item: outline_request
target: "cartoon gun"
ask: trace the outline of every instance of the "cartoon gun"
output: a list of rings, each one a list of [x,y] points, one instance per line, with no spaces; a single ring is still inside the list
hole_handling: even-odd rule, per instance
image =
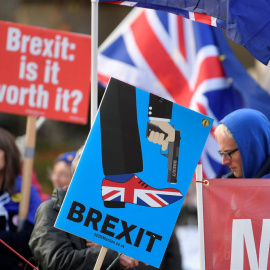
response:
[[[169,142],[168,150],[167,154],[162,153],[160,149],[160,153],[164,156],[168,158],[168,176],[167,181],[171,183],[177,183],[177,178],[176,180],[178,168],[178,163],[180,144],[180,138],[181,140],[180,134],[180,130],[176,130],[178,131],[175,131],[175,138],[174,142]],[[148,138],[150,134],[151,131],[162,133],[165,135],[164,140],[167,138],[168,134],[161,129],[156,125],[149,122],[147,122],[147,128],[146,137]]]

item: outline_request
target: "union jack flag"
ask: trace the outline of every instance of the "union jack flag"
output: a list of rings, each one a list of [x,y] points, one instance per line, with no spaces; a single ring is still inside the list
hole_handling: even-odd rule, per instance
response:
[[[131,179],[123,183],[119,183],[117,182],[104,179],[102,185],[102,197],[104,202],[114,202],[114,208],[117,204],[117,202],[122,203],[130,203],[139,205],[143,206],[154,207],[163,207],[168,205],[182,198],[183,196],[180,191],[172,188],[161,189],[157,189],[153,188],[145,183],[141,180],[134,174]]]
[[[182,3],[176,1],[175,4],[173,1],[164,3],[158,3],[158,1],[153,1],[151,0],[146,2],[145,0],[141,1],[139,0],[135,2],[127,0],[128,1],[117,1],[103,0],[99,0],[99,2],[105,2],[113,4],[128,6],[133,7],[138,7],[149,8],[157,10],[169,12],[174,14],[179,15],[185,18],[195,21],[218,27],[225,29],[226,27],[226,21],[224,21],[226,14],[224,14],[224,10],[226,10],[226,5],[220,5],[219,19],[212,15],[207,15],[215,12],[203,13],[202,8],[197,8],[202,12],[194,12],[194,10],[197,10],[195,6],[186,6]],[[214,6],[213,4],[209,6]]]
[[[129,0],[122,1],[114,0],[99,0],[99,2],[104,2],[135,7],[140,7],[147,8],[169,12],[192,20],[225,29],[228,37],[233,41],[245,47],[253,56],[266,65],[270,59],[270,40],[270,30],[269,32],[270,22],[268,18],[270,10],[269,2],[264,0],[259,1],[249,0],[208,0],[186,1],[172,0],[168,1],[158,0],[139,0],[135,1]]]
[[[205,178],[216,178],[226,173],[226,169],[221,164],[221,160],[218,154],[218,145],[213,135],[213,131],[217,125],[220,119],[232,111],[242,107],[248,107],[260,110],[270,117],[270,96],[260,88],[248,75],[232,54],[222,31],[218,28],[195,22],[170,13],[148,9],[138,9],[134,8],[131,12],[105,41],[100,48],[98,58],[98,74],[99,82],[105,86],[108,82],[109,78],[113,77],[194,110],[214,118],[213,127],[205,146],[201,158]],[[234,74],[229,73],[233,70]]]

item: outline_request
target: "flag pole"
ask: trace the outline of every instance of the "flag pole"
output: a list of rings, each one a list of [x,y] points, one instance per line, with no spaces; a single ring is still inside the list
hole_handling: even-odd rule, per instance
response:
[[[98,41],[98,0],[92,0],[91,3],[91,56],[91,111],[90,115],[91,123],[91,127],[92,127],[97,112],[98,94],[98,75],[97,71]]]
[[[91,0],[91,55],[91,116],[90,114],[91,120],[91,127],[93,125],[97,111],[98,95],[98,74],[97,70],[98,62],[97,64],[98,48],[98,0]],[[101,267],[108,249],[106,247],[102,246],[101,250],[98,257],[95,265],[94,270],[99,270]]]
[[[202,188],[203,182],[202,165],[200,164],[197,165],[196,174],[196,181],[197,199],[197,203],[198,221],[198,225],[199,241],[199,245],[200,265],[200,270],[205,270],[205,258],[204,239],[204,230],[203,211],[203,201]]]

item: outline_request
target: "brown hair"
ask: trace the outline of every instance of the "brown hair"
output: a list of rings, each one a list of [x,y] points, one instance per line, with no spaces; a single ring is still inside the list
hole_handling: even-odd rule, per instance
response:
[[[11,195],[15,186],[15,181],[16,177],[20,174],[21,165],[20,160],[20,152],[15,142],[15,139],[11,133],[6,130],[2,128],[0,128],[0,148],[5,154],[5,165],[3,175],[3,180],[0,187],[1,187],[1,192],[9,192]]]

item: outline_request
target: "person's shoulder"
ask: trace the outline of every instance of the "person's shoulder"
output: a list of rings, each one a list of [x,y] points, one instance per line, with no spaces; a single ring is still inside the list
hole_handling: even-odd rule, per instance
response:
[[[15,192],[19,192],[21,188],[22,180],[22,176],[21,175],[17,175],[15,179]]]
[[[66,192],[66,191],[59,187],[55,187],[52,193],[51,197],[42,203],[43,207],[47,206],[48,205],[53,205],[57,202],[62,202],[65,196]]]
[[[267,174],[262,177],[260,178],[265,179],[270,179],[270,174]]]
[[[15,179],[15,192],[20,192],[22,187],[22,175],[17,175]],[[38,193],[38,191],[36,187],[31,183],[30,185],[31,193],[39,194]]]
[[[39,212],[41,208],[43,210],[44,210],[48,208],[53,208],[54,203],[56,203],[51,199],[49,199],[41,203],[39,207]]]
[[[66,190],[63,190],[65,189],[59,187],[55,187],[52,194],[52,199],[61,203],[62,203],[66,194]]]

